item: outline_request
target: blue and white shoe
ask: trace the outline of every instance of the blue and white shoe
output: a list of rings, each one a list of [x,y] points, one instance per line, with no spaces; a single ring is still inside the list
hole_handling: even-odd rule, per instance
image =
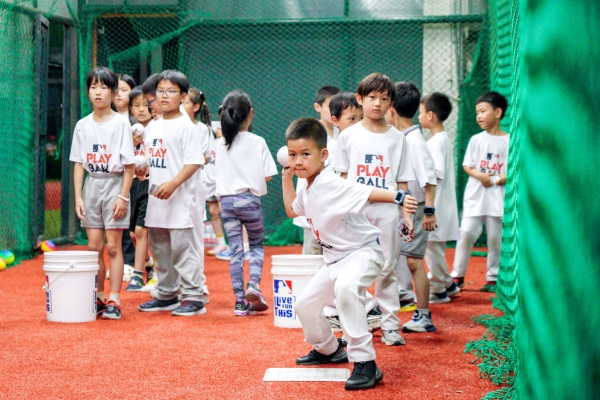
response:
[[[429,302],[429,303],[436,304],[448,303],[452,301],[451,300],[446,291],[445,291],[441,293],[430,293]]]
[[[433,325],[431,317],[431,312],[424,314],[418,310],[415,311],[411,320],[404,324],[402,328],[402,332],[412,332],[416,333],[427,332],[432,332],[436,331],[436,327]]]
[[[216,258],[220,260],[230,261],[231,257],[231,252],[229,248],[227,248],[227,249],[221,252],[215,254]],[[244,260],[249,260],[250,258],[250,252],[248,251],[244,253]]]
[[[454,296],[460,292],[461,290],[455,282],[451,282],[453,283],[448,287],[446,289],[447,295],[451,297]]]

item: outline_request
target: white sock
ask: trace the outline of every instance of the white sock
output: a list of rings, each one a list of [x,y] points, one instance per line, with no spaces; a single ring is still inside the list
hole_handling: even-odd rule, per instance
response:
[[[221,236],[217,236],[217,241],[218,245],[222,245],[224,246],[226,245],[225,240],[225,239],[224,235],[219,235]]]
[[[117,293],[111,292],[109,297],[109,301],[113,301],[118,305],[120,306],[120,293]]]
[[[249,243],[243,243],[244,252],[248,252],[249,250]]]
[[[430,311],[428,310],[430,309],[418,309],[419,313],[423,314],[424,315],[428,316]]]

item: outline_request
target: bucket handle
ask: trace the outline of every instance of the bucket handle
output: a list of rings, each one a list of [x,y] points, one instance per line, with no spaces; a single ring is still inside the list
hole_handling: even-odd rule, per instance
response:
[[[62,277],[65,272],[67,272],[68,269],[71,269],[76,267],[76,262],[69,262],[69,266],[63,271],[62,271],[60,275],[53,280],[52,282],[48,282],[48,284],[47,285],[43,285],[42,288],[43,291],[48,292],[50,289],[51,284],[55,283],[56,281]]]

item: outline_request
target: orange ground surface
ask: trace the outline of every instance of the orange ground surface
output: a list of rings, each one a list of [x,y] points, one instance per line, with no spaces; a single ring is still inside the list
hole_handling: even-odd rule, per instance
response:
[[[267,367],[293,368],[295,358],[308,352],[310,348],[304,341],[301,329],[274,328],[272,309],[259,316],[233,317],[234,300],[227,263],[207,256],[205,269],[210,293],[207,315],[192,317],[174,317],[167,313],[142,313],[137,311],[137,305],[150,299],[147,293],[122,293],[123,319],[119,321],[98,320],[90,323],[72,324],[47,322],[45,308],[43,260],[42,255],[0,273],[0,398],[14,399],[45,398],[81,399],[85,398],[170,399],[208,398],[213,399],[428,399],[444,398],[478,399],[495,388],[488,379],[481,379],[473,355],[463,353],[467,341],[481,338],[484,328],[470,321],[473,316],[498,312],[491,309],[490,294],[478,292],[485,279],[485,258],[472,258],[464,291],[449,304],[431,306],[437,333],[405,334],[406,346],[393,347],[382,344],[380,330],[373,334],[378,363],[385,378],[374,390],[347,393],[340,382],[262,382]],[[300,246],[266,248],[265,265],[261,287],[268,302],[272,302],[271,254],[301,253]],[[400,313],[402,322],[408,321],[411,313]],[[446,255],[451,261],[454,253],[450,248]],[[352,370],[352,364],[325,367],[345,367]]]

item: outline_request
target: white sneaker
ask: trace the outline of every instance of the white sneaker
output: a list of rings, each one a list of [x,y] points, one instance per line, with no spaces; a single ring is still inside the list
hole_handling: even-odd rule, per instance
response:
[[[398,330],[382,330],[382,342],[389,346],[393,346],[404,345],[406,344],[404,339],[400,334]]]
[[[212,248],[213,249],[208,250],[207,254],[211,256],[215,256],[216,254],[224,251],[227,250],[227,246],[224,244],[217,244],[217,245]]]
[[[145,266],[148,267],[153,267],[154,263],[153,257],[149,257],[146,261],[146,262]]]
[[[133,275],[134,268],[127,264],[124,265],[123,276],[123,282],[128,282],[131,280],[131,276]]]
[[[441,293],[430,293],[429,302],[429,303],[434,304],[439,304],[452,302],[446,291],[445,291]]]
[[[402,330],[404,332],[417,332],[415,333],[424,332],[432,332],[436,331],[436,327],[432,324],[431,313],[430,311],[429,314],[423,314],[417,310],[414,313],[412,319],[403,325]]]
[[[155,278],[150,279],[146,284],[146,285],[141,288],[141,292],[150,292],[156,289],[157,287],[158,281],[156,278]]]

